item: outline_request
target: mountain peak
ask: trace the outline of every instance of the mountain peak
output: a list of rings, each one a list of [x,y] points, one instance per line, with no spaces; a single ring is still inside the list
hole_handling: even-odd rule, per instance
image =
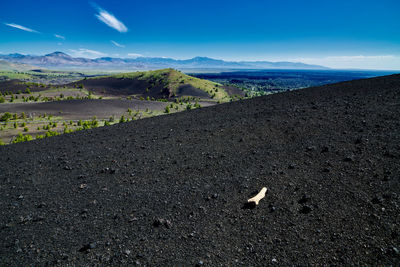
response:
[[[197,61],[211,61],[209,60],[213,61],[217,61],[218,60],[214,59],[208,57],[204,57],[198,56],[193,58],[190,60]]]
[[[47,57],[54,57],[67,58],[71,58],[71,56],[69,56],[69,55],[59,51],[58,51],[45,55]]]

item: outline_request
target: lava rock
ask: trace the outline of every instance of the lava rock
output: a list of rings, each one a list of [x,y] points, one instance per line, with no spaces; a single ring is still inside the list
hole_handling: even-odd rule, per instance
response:
[[[303,214],[307,214],[311,212],[312,211],[312,207],[308,205],[305,205],[301,207],[299,211],[299,213]]]

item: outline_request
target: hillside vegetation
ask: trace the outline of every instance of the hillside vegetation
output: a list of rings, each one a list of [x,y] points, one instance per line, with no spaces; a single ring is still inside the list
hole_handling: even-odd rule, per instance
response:
[[[135,72],[104,76],[87,79],[78,82],[75,84],[82,84],[85,88],[93,90],[100,90],[104,93],[127,95],[158,97],[162,96],[168,98],[186,96],[193,96],[201,98],[209,98],[224,101],[229,101],[230,99],[229,95],[222,84],[189,76],[179,71],[170,68],[160,70],[141,72]]]

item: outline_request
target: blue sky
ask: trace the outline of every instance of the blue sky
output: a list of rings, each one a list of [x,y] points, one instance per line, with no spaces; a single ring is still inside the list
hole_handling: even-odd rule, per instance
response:
[[[73,56],[94,57],[108,56],[115,57],[133,57],[137,56],[160,57],[168,57],[183,59],[199,56],[205,56],[228,60],[298,61],[338,68],[400,69],[400,1],[396,0],[328,0],[282,0],[278,1],[260,0],[213,0],[191,1],[172,0],[168,1],[112,1],[100,0],[92,2],[79,0],[61,0],[13,1],[3,0],[0,11],[0,53],[44,54],[56,51],[62,51]]]

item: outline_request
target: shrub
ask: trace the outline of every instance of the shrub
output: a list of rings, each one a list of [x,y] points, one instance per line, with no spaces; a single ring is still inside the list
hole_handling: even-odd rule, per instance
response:
[[[26,126],[23,130],[24,132],[28,132],[29,130]]]
[[[0,138],[0,146],[6,145],[5,144]]]
[[[164,112],[166,113],[170,113],[170,107],[168,106],[167,105]]]
[[[64,134],[73,132],[73,130],[72,129],[68,129],[68,126],[65,126],[64,128],[64,132],[63,130]]]
[[[98,123],[97,119],[93,118],[93,120],[91,122],[91,127],[94,128],[98,127]]]
[[[4,103],[5,102],[5,98],[1,96],[0,99],[0,103]]]
[[[6,112],[0,117],[0,121],[6,122],[12,118],[12,117],[11,113],[7,112]]]
[[[120,117],[119,123],[124,123],[125,121],[125,119],[123,115]]]
[[[20,133],[19,133],[12,142],[13,143],[18,143],[28,141],[34,140],[33,139],[31,135],[23,135]]]
[[[45,137],[48,137],[60,135],[58,134],[60,133],[53,131],[50,130],[46,132]]]
[[[25,91],[26,94],[31,94],[31,92],[29,88],[28,87]]]

